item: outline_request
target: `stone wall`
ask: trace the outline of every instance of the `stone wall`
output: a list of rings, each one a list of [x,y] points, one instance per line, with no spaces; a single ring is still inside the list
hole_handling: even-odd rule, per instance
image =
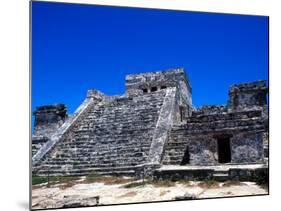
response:
[[[211,136],[209,135],[206,135],[202,136],[194,136],[189,138],[189,143],[187,143],[188,148],[189,146],[190,160],[190,164],[195,165],[212,165],[217,163],[217,143],[215,139]]]
[[[242,109],[246,109],[248,108],[253,109],[254,106],[262,106],[260,107],[266,106],[267,102],[266,98],[267,92],[266,81],[257,81],[255,82],[236,85],[231,86],[230,90],[229,91],[229,95],[228,108],[232,110]]]
[[[56,131],[48,135],[48,141],[38,148],[37,152],[33,155],[32,160],[33,165],[35,166],[42,161],[44,157],[50,153],[50,152],[56,145],[59,141],[63,141],[64,138],[73,136],[73,128],[87,115],[87,111],[92,107],[97,105],[100,101],[108,101],[108,98],[102,93],[96,90],[90,90],[87,92],[87,96],[86,98],[83,102],[76,110],[72,116],[68,118],[67,119]],[[39,136],[32,136],[33,140],[34,140]]]
[[[253,132],[249,131],[247,132],[235,134],[231,140],[231,158],[232,158],[231,162],[234,163],[254,163],[263,162],[264,154],[262,132]]]
[[[247,166],[246,168],[243,166],[235,166],[233,165],[223,171],[225,175],[224,177],[219,177],[216,175],[219,170],[216,170],[216,168],[208,167],[193,169],[183,169],[179,168],[171,169],[157,169],[154,171],[153,178],[159,180],[169,180],[176,181],[185,179],[186,180],[212,180],[225,181],[229,180],[246,181],[251,181],[259,183],[261,182],[265,183],[269,178],[269,171],[267,165],[261,166],[257,166],[253,167]]]
[[[179,101],[179,106],[181,106],[185,115],[187,116],[191,115],[192,107],[192,89],[188,77],[183,68],[178,68],[176,69],[170,69],[165,71],[153,72],[144,73],[138,74],[131,74],[126,76],[126,92],[128,95],[137,93],[139,94],[144,93],[151,92],[167,88],[168,87],[170,88],[175,87],[178,89]]]
[[[207,105],[203,106],[199,108],[193,110],[192,115],[194,117],[198,117],[204,115],[217,114],[215,115],[220,114],[222,114],[227,112],[227,110],[226,106],[220,105]]]
[[[109,175],[139,175],[143,172],[147,175],[153,175],[154,171],[162,165],[188,165],[205,166],[217,165],[224,162],[220,160],[222,156],[219,150],[222,140],[229,142],[230,163],[237,164],[244,164],[264,162],[264,154],[268,145],[268,124],[268,115],[266,111],[266,98],[267,90],[265,81],[261,81],[233,86],[229,92],[229,100],[227,105],[210,105],[195,109],[192,105],[192,90],[187,76],[182,68],[158,72],[126,75],[126,94],[119,96],[107,96],[96,90],[89,90],[85,99],[73,116],[68,117],[65,106],[61,104],[57,105],[38,107],[34,113],[35,117],[35,128],[33,138],[33,166],[38,175],[85,175],[94,172]],[[214,172],[199,169],[198,172],[185,172],[185,177],[209,178]]]
[[[263,141],[264,153],[264,157],[267,158],[269,157],[269,132],[267,131],[263,133]]]
[[[262,116],[261,111],[240,111],[242,112],[222,113],[218,114],[200,115],[194,114],[196,115],[187,119],[187,122],[178,125],[174,125],[170,134],[169,140],[167,144],[163,162],[163,164],[174,165],[180,165],[183,159],[187,146],[189,153],[189,165],[212,165],[219,164],[218,157],[218,137],[229,137],[231,152],[231,163],[252,163],[263,162],[263,142],[262,135],[265,130],[264,122]]]
[[[141,164],[147,163],[153,136],[161,109],[166,93],[170,89],[166,89],[133,97],[127,96],[114,97],[109,100],[103,100],[96,106],[92,106],[74,126],[68,135],[63,136],[53,149],[48,153],[37,168],[37,174],[44,175],[50,173],[50,175],[83,175],[88,174],[94,171],[105,174],[122,175],[129,175],[134,174],[134,168]]]
[[[45,143],[49,141],[50,140],[46,137],[42,136],[33,136],[32,141],[32,156],[34,156]]]
[[[48,105],[37,107],[35,111],[34,112],[35,119],[34,124],[34,136],[40,136],[49,137],[64,123],[67,118],[67,109],[65,105],[63,104],[56,104],[54,105]]]

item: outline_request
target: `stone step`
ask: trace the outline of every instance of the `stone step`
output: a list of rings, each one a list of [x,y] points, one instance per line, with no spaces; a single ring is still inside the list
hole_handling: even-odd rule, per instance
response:
[[[120,167],[124,168],[126,166],[128,166],[128,163],[109,163],[105,163],[97,162],[98,163],[90,162],[86,162],[80,161],[82,162],[68,161],[59,162],[53,161],[49,161],[40,166],[45,166],[45,167],[49,166],[50,168],[54,167],[56,168],[66,165],[71,165],[76,166],[74,165],[84,166],[88,166],[92,168],[105,168]],[[139,162],[132,162],[131,161],[130,166],[135,166],[139,164]],[[123,164],[123,166],[121,165]]]
[[[183,144],[179,145],[173,145],[167,144],[166,149],[166,151],[177,150],[181,151],[181,150],[186,148],[187,147]]]
[[[163,159],[165,160],[169,161],[167,160],[172,161],[181,161],[183,157],[183,155],[181,156],[167,156]]]
[[[83,166],[82,168],[74,169],[64,170],[57,168],[53,168],[47,169],[47,166],[41,166],[39,170],[37,170],[37,174],[40,175],[60,175],[58,174],[65,175],[86,175],[91,173],[95,173],[103,175],[122,175],[126,176],[132,175],[132,177],[135,173],[135,167],[133,166],[125,166],[119,167],[121,166],[115,167],[105,167],[107,168],[101,167],[103,168],[91,167]]]
[[[69,176],[67,175],[76,176],[85,176],[90,174],[93,173],[91,169],[83,169],[83,171],[79,170],[80,171],[69,170],[71,171],[46,171],[38,172],[38,175],[41,176],[48,176],[46,175],[53,176]],[[120,171],[102,172],[98,172],[99,175],[110,176],[128,176],[132,177],[135,176],[135,171],[133,170],[129,170],[127,171]]]
[[[78,155],[72,155],[72,157],[70,153],[70,155],[62,156],[58,157],[48,158],[45,160],[44,161],[46,162],[50,160],[57,162],[59,162],[67,160],[71,160],[75,162],[83,162],[81,161],[88,162],[104,162],[111,159],[112,161],[122,160],[126,161],[127,159],[134,160],[138,160],[146,158],[148,156],[144,153],[143,152],[142,156],[138,157],[133,154],[129,154],[122,156],[116,154],[111,156],[109,155],[111,154],[103,155],[96,155],[98,156],[85,154],[83,155],[76,156]],[[88,157],[85,157],[86,156]]]
[[[108,157],[104,158],[100,157],[100,159],[94,158],[87,158],[83,160],[82,158],[80,159],[76,158],[72,159],[73,163],[79,163],[83,161],[85,162],[89,162],[93,164],[94,165],[98,164],[115,163],[119,163],[120,165],[123,163],[134,163],[146,160],[148,156],[143,157],[139,157],[137,158],[132,156],[129,160],[128,158],[130,157],[124,158],[112,157]],[[64,159],[58,160],[53,159],[49,159],[44,161],[44,164],[47,164],[52,160],[54,165],[55,163],[60,164],[64,163],[60,160],[63,160]]]
[[[130,166],[126,165],[122,166],[109,166],[103,167],[95,165],[74,165],[72,169],[73,170],[90,169],[95,172],[109,172],[118,170],[119,171],[126,171],[131,170],[137,165],[133,166],[134,165]],[[45,164],[41,166],[39,171],[56,171],[63,170],[61,169],[65,167],[68,165],[54,165],[50,166]]]
[[[95,116],[92,118],[88,117],[82,122],[82,126],[86,127],[92,123],[99,123],[102,125],[104,125],[104,121],[107,121],[106,124],[116,124],[121,123],[124,125],[132,123],[138,124],[141,123],[150,123],[150,122],[155,120],[155,116],[157,113],[158,112],[153,113],[147,113],[145,117],[140,117],[142,116],[141,114],[134,116],[129,117],[131,118],[125,118],[113,116],[114,117],[109,116],[105,116],[102,118],[96,118]],[[124,113],[123,115],[125,115]]]
[[[146,161],[149,152],[153,134],[166,91],[159,92],[143,95],[132,98],[118,98],[109,102],[101,103],[97,106],[91,107],[76,123],[73,127],[71,133],[58,143],[55,147],[42,162],[41,166],[49,166],[49,170],[52,175],[66,174],[71,175],[82,175],[87,174],[94,169],[100,168],[99,173],[129,174],[134,172],[130,172],[134,166],[142,163]],[[121,167],[125,167],[128,166],[131,168],[124,170],[114,170],[111,168]],[[46,175],[46,170],[41,169],[39,172]]]
[[[82,160],[80,161],[86,160],[90,161],[99,160],[105,160],[109,158],[114,159],[121,159],[125,160],[129,158],[131,159],[133,158],[137,159],[140,157],[147,157],[149,152],[148,151],[144,152],[145,151],[139,152],[129,152],[121,153],[117,151],[101,152],[73,152],[69,151],[67,155],[63,154],[57,155],[57,156],[52,158],[52,160],[57,159],[65,159]],[[87,156],[87,158],[84,157]]]
[[[180,165],[181,161],[173,161],[163,160],[162,163],[164,165]]]
[[[71,152],[72,156],[73,155],[80,153],[82,154],[99,155],[104,155],[109,154],[116,153],[119,155],[125,154],[125,155],[129,154],[140,153],[148,153],[150,147],[139,147],[135,148],[132,146],[129,148],[109,148],[98,146],[99,147],[90,146],[89,148],[83,147],[66,147],[63,149],[61,149],[59,154],[62,156],[64,156],[64,152]],[[65,157],[67,157],[66,155]]]
[[[217,174],[228,174],[229,170],[230,169],[219,170],[217,169],[213,171]]]
[[[225,181],[229,179],[229,174],[227,173],[214,173],[213,175],[213,179],[217,181]]]
[[[72,143],[66,144],[68,143],[62,144],[59,146],[62,147],[68,150],[72,150],[86,149],[84,148],[91,150],[99,150],[99,151],[103,150],[107,151],[112,150],[126,150],[130,151],[140,149],[149,149],[150,147],[149,143],[148,141],[144,143],[143,142],[143,146],[136,142],[129,143],[129,140],[120,140],[120,141],[105,143],[90,143],[92,142],[80,144]]]
[[[60,156],[61,157],[70,157],[75,156],[78,157],[82,157],[85,155],[94,156],[98,156],[115,155],[121,157],[125,157],[129,155],[133,155],[138,156],[138,154],[143,153],[148,153],[149,149],[149,147],[143,148],[133,148],[132,145],[129,149],[123,148],[108,148],[100,146],[99,146],[95,148],[94,147],[86,148],[74,148],[76,147],[70,148],[65,148],[60,150],[59,153],[56,154],[56,157]],[[67,154],[64,153],[68,152],[67,153]]]

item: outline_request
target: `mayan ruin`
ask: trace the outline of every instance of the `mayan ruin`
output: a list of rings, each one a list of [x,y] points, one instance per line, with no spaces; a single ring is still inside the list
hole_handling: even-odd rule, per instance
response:
[[[183,68],[176,68],[163,71],[127,75],[125,79],[126,92],[120,96],[108,96],[97,90],[88,90],[86,97],[73,115],[68,114],[67,105],[61,104],[39,106],[34,112],[35,119],[32,140],[32,171],[38,175],[43,176],[49,175],[54,176],[81,176],[89,174],[93,171],[100,175],[129,176],[137,178],[148,177],[156,179],[212,179],[221,181],[230,179],[244,181],[250,181],[260,174],[268,174],[268,118],[267,97],[268,89],[265,81],[258,81],[234,85],[230,85],[230,90],[220,90],[229,94],[228,101],[223,105],[208,105],[197,108],[192,104],[192,89],[197,89],[192,84]]]

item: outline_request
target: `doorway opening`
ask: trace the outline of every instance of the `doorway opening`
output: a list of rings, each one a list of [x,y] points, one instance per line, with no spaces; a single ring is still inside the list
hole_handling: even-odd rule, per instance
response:
[[[181,106],[179,106],[180,118],[181,123],[182,122],[184,117],[184,108]]]
[[[149,90],[145,88],[141,90],[143,90],[143,93],[147,93],[148,91]]]
[[[187,146],[182,160],[180,164],[181,165],[185,165],[190,163],[190,158],[189,147]]]
[[[151,87],[151,92],[153,92],[157,91],[157,87]]]
[[[218,151],[218,162],[221,163],[227,163],[231,162],[231,152],[230,143],[230,139],[229,137],[225,137],[223,138],[219,138],[217,139]]]

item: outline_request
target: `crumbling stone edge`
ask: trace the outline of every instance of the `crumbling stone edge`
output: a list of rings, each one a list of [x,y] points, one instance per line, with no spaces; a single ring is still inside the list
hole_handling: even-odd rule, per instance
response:
[[[168,138],[169,132],[171,129],[173,124],[174,116],[175,115],[173,111],[175,108],[175,104],[176,92],[177,92],[176,88],[171,88],[167,89],[166,94],[162,107],[160,111],[159,117],[155,128],[151,145],[148,158],[148,162],[153,164],[160,164],[162,157],[165,144],[167,142]]]
[[[59,141],[62,137],[72,126],[79,118],[83,113],[87,111],[89,107],[93,104],[100,102],[106,98],[106,96],[102,93],[96,90],[88,90],[86,99],[83,102],[76,110],[73,116],[67,119],[63,124],[58,130],[58,131],[51,136],[50,140],[43,145],[32,158],[32,163],[34,167],[39,161],[43,159],[43,158]]]

